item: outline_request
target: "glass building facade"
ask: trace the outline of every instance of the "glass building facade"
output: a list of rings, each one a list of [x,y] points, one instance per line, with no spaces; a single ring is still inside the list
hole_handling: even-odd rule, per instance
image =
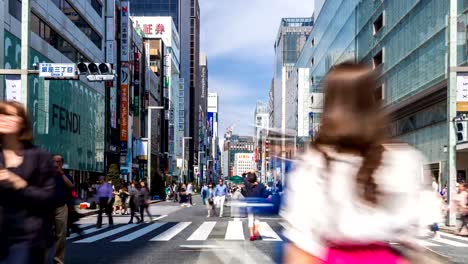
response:
[[[132,15],[137,16],[170,16],[173,18],[176,28],[179,28],[180,21],[179,20],[179,10],[180,0],[130,0],[130,11]]]
[[[447,23],[450,1],[428,0],[385,1],[365,0],[326,0],[316,17],[313,30],[297,63],[296,68],[310,68],[310,92],[320,92],[321,88],[320,82],[332,65],[349,60],[365,63],[373,67],[379,76],[380,87],[375,93],[383,100],[385,109],[391,114],[392,121],[389,128],[391,136],[413,145],[424,153],[435,177],[441,176],[441,185],[446,181],[447,169],[448,121],[447,106],[448,54],[452,52],[448,47],[448,32]],[[468,27],[468,0],[458,0],[457,51],[457,64],[466,67],[468,59],[467,43]],[[457,170],[468,170],[468,155],[458,151],[457,156]]]

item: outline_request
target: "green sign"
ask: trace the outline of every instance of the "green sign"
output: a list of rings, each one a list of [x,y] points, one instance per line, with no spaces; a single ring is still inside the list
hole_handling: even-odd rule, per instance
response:
[[[137,95],[135,96],[134,97],[134,116],[137,117],[139,116],[140,109],[139,100],[140,102],[139,97],[138,95]]]

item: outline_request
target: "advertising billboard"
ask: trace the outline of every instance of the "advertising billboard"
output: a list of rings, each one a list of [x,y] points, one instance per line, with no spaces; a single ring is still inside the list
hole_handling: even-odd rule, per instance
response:
[[[177,59],[179,62],[180,46],[180,38],[174,23],[172,17],[168,16],[131,16],[132,20],[135,26],[141,28],[146,38],[153,39],[162,39],[165,45],[172,48]]]
[[[121,36],[121,61],[125,62],[129,61],[129,37],[130,33],[129,28],[129,2],[127,1],[121,1],[121,32],[120,30]]]
[[[208,93],[208,110],[206,111],[216,113],[218,112],[218,97],[217,93]]]

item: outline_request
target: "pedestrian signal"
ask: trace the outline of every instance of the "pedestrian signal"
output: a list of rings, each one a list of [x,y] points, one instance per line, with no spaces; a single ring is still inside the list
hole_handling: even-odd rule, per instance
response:
[[[460,121],[456,122],[456,127],[457,143],[465,142],[468,141],[468,128],[467,126],[468,122],[466,121]]]

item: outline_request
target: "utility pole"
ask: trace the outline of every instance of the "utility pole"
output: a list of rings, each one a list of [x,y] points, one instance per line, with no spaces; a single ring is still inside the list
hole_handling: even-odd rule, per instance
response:
[[[457,111],[456,107],[457,77],[457,27],[458,13],[457,0],[450,0],[448,27],[449,32],[448,39],[449,37],[448,46],[448,67],[449,65],[448,74],[449,78],[448,83],[447,112],[448,120],[447,119],[448,127],[448,135],[447,168],[444,170],[447,172],[448,180],[448,198],[449,202],[452,206],[450,206],[449,214],[447,218],[447,226],[456,226],[456,213],[454,209],[452,211],[456,188],[456,137],[454,124],[454,120],[456,117]]]
[[[22,9],[21,32],[21,100],[27,110],[28,104],[28,77],[29,61],[30,27],[30,0],[22,0]]]

